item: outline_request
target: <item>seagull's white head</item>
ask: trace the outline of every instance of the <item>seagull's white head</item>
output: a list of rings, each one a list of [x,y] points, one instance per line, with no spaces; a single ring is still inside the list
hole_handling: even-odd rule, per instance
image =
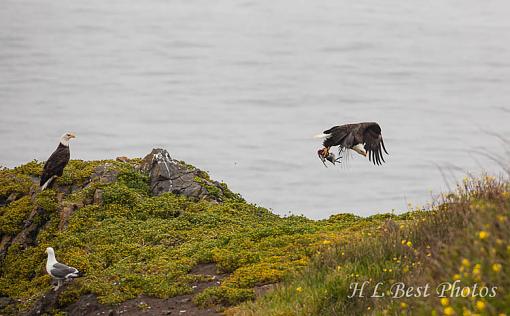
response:
[[[61,138],[60,143],[65,146],[68,146],[69,144],[70,139],[74,138],[76,137],[74,133],[72,132],[68,132],[61,136]]]
[[[47,249],[46,247],[46,253],[49,254],[54,255],[54,249],[52,247],[48,247]]]

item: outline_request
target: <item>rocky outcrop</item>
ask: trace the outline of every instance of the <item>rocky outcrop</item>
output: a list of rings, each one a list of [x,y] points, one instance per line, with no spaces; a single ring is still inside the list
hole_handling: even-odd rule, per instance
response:
[[[93,173],[90,178],[90,182],[98,182],[102,184],[106,184],[114,182],[117,178],[119,173],[119,171],[113,168],[113,164],[111,163],[107,163],[98,166],[94,169],[94,173]]]
[[[3,260],[7,253],[8,249],[10,245],[15,243],[20,245],[21,249],[25,249],[35,244],[37,235],[39,231],[46,223],[48,218],[46,213],[44,209],[40,207],[35,207],[37,208],[33,209],[29,216],[24,222],[24,227],[22,231],[15,236],[3,235],[0,244],[0,260]]]
[[[210,179],[207,173],[184,162],[173,159],[165,149],[154,149],[142,161],[125,157],[118,157],[116,161],[101,162],[79,163],[67,170],[66,178],[59,181],[55,181],[51,188],[46,191],[41,192],[38,183],[37,171],[30,173],[27,189],[22,192],[17,192],[1,195],[0,206],[8,207],[13,202],[21,198],[27,199],[27,205],[23,223],[17,224],[18,229],[7,235],[3,235],[0,230],[0,265],[8,254],[8,249],[13,245],[19,245],[20,249],[26,249],[37,245],[39,233],[52,223],[51,219],[59,220],[57,226],[59,231],[65,231],[74,213],[83,207],[94,204],[101,205],[105,197],[111,194],[112,188],[108,184],[118,181],[123,184],[134,176],[139,181],[145,181],[147,177],[140,175],[137,171],[147,175],[151,195],[157,196],[166,193],[181,195],[197,200],[204,199],[218,203],[230,199],[240,199],[240,196],[233,193],[225,185]],[[34,303],[27,315],[41,315],[61,308],[58,297],[62,293],[63,288],[56,292],[50,291]],[[69,307],[70,315],[100,311],[108,314],[116,309],[111,306],[103,306],[93,301],[96,297],[86,296],[80,302]],[[161,300],[153,300],[154,306],[159,305],[167,311],[168,306],[174,306],[177,311],[186,310],[199,312],[198,308],[191,302],[191,295],[187,295],[186,302],[180,302],[184,297]],[[0,315],[9,310],[17,311],[17,302],[0,296]],[[143,301],[132,301],[134,316],[139,311],[139,307],[133,305]],[[146,187],[144,182],[143,189],[146,193]],[[86,169],[79,169],[82,165]],[[129,304],[124,307],[130,309]],[[26,174],[20,173],[20,177]]]
[[[172,158],[166,150],[162,149],[153,149],[152,152],[145,157],[139,167],[141,171],[149,175],[151,193],[155,196],[168,192],[196,199],[207,199],[221,202],[224,198],[226,189],[218,182],[210,180],[206,172]]]

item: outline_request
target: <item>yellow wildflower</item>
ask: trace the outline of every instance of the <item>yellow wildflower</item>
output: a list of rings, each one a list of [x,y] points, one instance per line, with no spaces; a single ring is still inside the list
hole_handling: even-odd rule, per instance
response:
[[[462,265],[466,267],[469,267],[470,265],[470,261],[468,259],[464,258],[463,260],[462,258]]]
[[[400,306],[402,309],[406,309],[408,306],[409,305],[404,302],[402,302],[401,301]]]
[[[443,311],[444,315],[449,316],[455,315],[455,312],[453,308],[449,306],[447,307],[445,307]]]
[[[502,267],[502,265],[498,263],[496,263],[492,265],[492,270],[497,273],[499,273],[501,271]]]
[[[330,245],[332,242],[329,240],[324,240],[323,243],[323,245]]]
[[[409,247],[412,247],[413,245],[411,241],[407,241],[406,245]]]
[[[479,311],[483,311],[484,310],[486,306],[484,302],[482,301],[477,301],[476,303],[476,307]]]
[[[449,304],[449,299],[445,297],[443,298],[441,298],[440,301],[441,305],[446,306],[450,305]]]
[[[482,240],[487,239],[489,237],[489,233],[485,231],[480,231],[478,234],[479,238]]]
[[[401,241],[402,246],[403,245],[407,242],[404,238],[402,241]]]
[[[460,274],[456,274],[453,276],[453,280],[460,280],[461,279],[461,275]]]
[[[472,315],[471,311],[467,309],[464,307],[463,310],[463,316],[472,316]]]
[[[296,291],[299,293],[302,292],[302,287],[298,287],[297,289],[296,287]]]
[[[481,266],[480,264],[476,264],[473,269],[472,273],[475,279],[475,280],[479,280],[480,278],[481,270]]]

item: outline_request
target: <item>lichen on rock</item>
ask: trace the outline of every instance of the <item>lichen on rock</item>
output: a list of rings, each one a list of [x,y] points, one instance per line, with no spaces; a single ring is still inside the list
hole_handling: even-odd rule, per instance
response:
[[[148,174],[150,179],[150,186],[151,194],[156,196],[167,192],[179,195],[183,195],[195,199],[206,199],[220,202],[233,195],[226,186],[216,181],[212,181],[209,177],[206,172],[180,161],[173,159],[167,151],[163,149],[153,149],[142,161],[139,168],[141,171]]]

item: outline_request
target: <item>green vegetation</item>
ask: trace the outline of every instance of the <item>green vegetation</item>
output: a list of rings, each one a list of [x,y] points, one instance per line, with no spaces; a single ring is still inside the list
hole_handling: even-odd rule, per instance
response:
[[[192,293],[192,285],[199,280],[209,280],[211,276],[190,274],[193,267],[203,263],[215,263],[219,274],[226,274],[219,286],[210,287],[194,296],[193,301],[200,306],[218,305],[230,308],[225,311],[229,315],[332,315],[373,313],[377,315],[414,314],[459,315],[471,313],[491,315],[510,310],[509,278],[507,268],[510,258],[510,192],[508,183],[488,177],[478,180],[466,180],[458,192],[449,195],[430,211],[415,211],[401,215],[383,214],[365,218],[347,214],[335,215],[326,220],[314,221],[301,216],[280,217],[263,208],[248,203],[222,183],[222,189],[211,186],[209,193],[223,201],[194,200],[168,193],[156,197],[150,195],[148,176],[137,171],[135,163],[108,161],[71,161],[57,184],[58,188],[30,194],[37,191],[37,175],[43,166],[35,161],[16,168],[0,170],[0,201],[12,200],[0,207],[0,237],[15,236],[24,229],[27,217],[35,210],[41,210],[31,221],[42,224],[34,243],[26,246],[14,241],[0,263],[0,295],[20,300],[19,308],[26,309],[50,289],[50,277],[45,273],[46,247],[55,247],[57,259],[83,271],[86,275],[72,282],[59,299],[62,306],[72,303],[87,293],[95,293],[101,303],[117,303],[142,295],[163,298]],[[370,293],[378,281],[387,285],[402,281],[409,286],[420,286],[428,283],[434,287],[440,282],[458,280],[467,287],[477,281],[481,285],[498,286],[496,298],[449,297],[443,301],[435,295],[425,298],[349,298],[351,282],[369,281],[365,292]],[[279,283],[276,289],[255,300],[257,286]],[[98,168],[115,177],[109,182],[96,173]],[[205,185],[212,182],[204,172],[196,181]],[[77,206],[65,220],[62,210],[70,205]]]
[[[404,223],[388,222],[369,231],[353,235],[350,240],[337,243],[321,254],[313,257],[309,265],[288,278],[274,291],[254,302],[248,302],[227,311],[226,315],[359,315],[363,314],[386,315],[408,314],[417,315],[495,315],[508,313],[510,309],[510,280],[508,270],[510,259],[510,188],[507,182],[498,181],[492,177],[485,177],[481,180],[466,179],[457,192],[446,196],[444,202],[428,212],[412,212],[403,216],[410,220]],[[429,297],[400,297],[402,293],[388,286],[402,281],[407,288],[414,287],[412,294],[417,294],[416,287],[430,285]],[[347,298],[352,294],[351,283],[368,281],[364,297]],[[447,284],[443,298],[439,297],[435,289],[443,282],[457,282],[450,290]],[[384,292],[385,298],[370,298],[377,282],[384,282],[379,293]],[[493,286],[497,286],[495,297],[491,297],[481,288],[486,287],[490,295]],[[477,290],[472,287],[478,283]]]
[[[224,203],[220,203],[204,200],[196,201],[169,193],[154,197],[149,194],[148,177],[137,171],[133,164],[110,161],[71,161],[57,184],[59,191],[52,189],[30,196],[26,195],[0,209],[1,234],[15,236],[24,228],[23,222],[32,211],[38,207],[44,210],[40,216],[43,225],[37,236],[35,246],[25,247],[15,243],[10,246],[0,268],[0,295],[22,300],[21,308],[27,308],[50,288],[50,279],[45,272],[46,247],[51,246],[55,248],[57,259],[83,271],[86,275],[67,286],[64,304],[72,303],[85,293],[95,293],[101,303],[118,303],[142,294],[162,298],[191,293],[193,284],[199,276],[189,274],[193,267],[202,263],[215,263],[220,274],[229,274],[218,287],[209,288],[195,297],[194,301],[201,306],[220,304],[225,306],[234,305],[254,297],[254,287],[281,281],[289,273],[303,268],[313,256],[331,244],[347,238],[354,232],[359,232],[382,223],[385,217],[362,218],[337,215],[328,220],[314,221],[298,216],[280,217],[263,208],[247,203],[237,194],[232,193],[223,183],[221,191],[216,187],[209,193],[223,196]],[[21,183],[41,171],[42,165],[36,161],[14,169],[0,171],[0,182],[8,186],[17,181]],[[59,210],[70,204],[80,205],[67,220],[66,228],[59,229],[62,219]],[[95,174],[95,169],[102,166],[116,174],[116,180],[108,183]],[[19,189],[7,189],[25,194],[31,190],[36,191],[37,178]],[[91,202],[97,193],[101,192],[101,202]],[[211,181],[205,172],[198,181]]]

